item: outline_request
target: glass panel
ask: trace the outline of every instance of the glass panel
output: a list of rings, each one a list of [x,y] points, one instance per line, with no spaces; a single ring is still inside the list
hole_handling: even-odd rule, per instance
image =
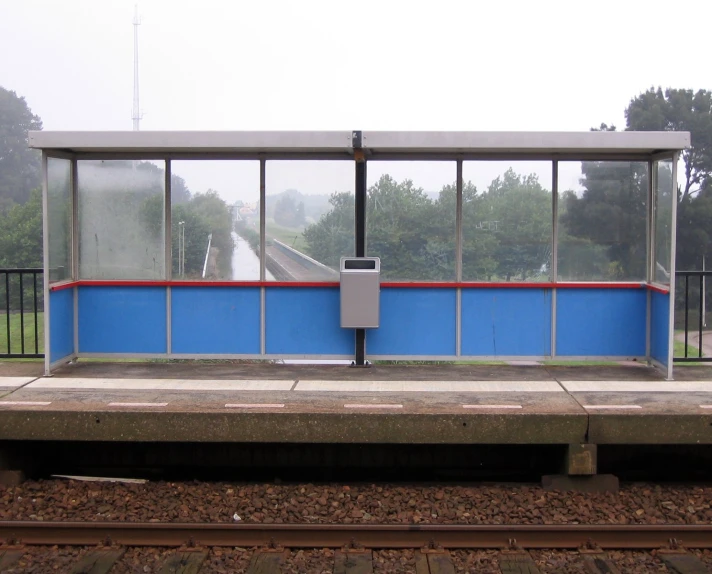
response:
[[[71,259],[72,247],[72,201],[71,178],[71,161],[67,159],[48,158],[47,162],[48,178],[48,212],[49,282],[55,282],[72,278],[72,263]]]
[[[648,164],[644,162],[590,162],[559,162],[558,183],[559,194],[558,213],[558,279],[576,281],[629,281],[646,280],[646,239]]]
[[[366,228],[367,255],[381,257],[381,278],[385,280],[436,281],[451,281],[456,279],[455,250],[456,186],[456,163],[452,161],[410,162],[391,162],[373,161],[368,163],[367,176],[368,188]]]
[[[354,163],[350,161],[268,161],[266,169],[266,264],[272,279],[283,281],[338,281],[340,257],[354,255],[354,194],[355,178]]]
[[[259,161],[186,160],[171,162],[172,220],[172,269],[173,279],[208,280],[260,280],[259,242],[260,224],[259,210],[260,188]]]
[[[164,176],[163,161],[158,164],[141,161],[95,161],[83,160],[78,162],[79,254],[79,271],[81,279],[161,279],[165,277],[164,250]]]
[[[550,281],[552,237],[552,162],[467,161],[463,166],[463,281]]]
[[[655,162],[656,174],[655,205],[655,248],[654,281],[666,285],[670,284],[672,230],[672,212],[675,193],[672,178],[672,160],[666,160]]]

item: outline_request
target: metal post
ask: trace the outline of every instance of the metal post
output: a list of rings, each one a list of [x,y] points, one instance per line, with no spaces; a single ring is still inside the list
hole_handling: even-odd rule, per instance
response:
[[[164,263],[164,278],[169,282],[166,288],[166,351],[168,355],[172,354],[172,288],[170,284],[172,277],[172,192],[171,172],[172,168],[171,159],[165,159],[164,162]]]
[[[266,280],[266,197],[266,159],[262,157],[259,164],[260,184],[259,215],[259,253],[260,265],[259,278],[261,283],[260,292],[260,355],[266,355],[266,292],[264,283]]]
[[[20,315],[21,349],[21,354],[25,354],[25,341],[24,318],[24,296],[23,273],[19,271],[19,285],[20,307]],[[702,341],[701,332],[700,332],[700,346]],[[701,331],[701,323],[700,325],[700,329]]]
[[[679,158],[679,153],[674,153],[672,160],[672,173],[671,190],[672,198],[671,231],[671,238],[669,258],[670,271],[669,292],[668,344],[668,352],[667,379],[671,381],[674,377],[674,367],[673,363],[674,349],[674,320],[676,283],[675,279],[676,275],[676,256],[677,234],[677,209],[678,205],[677,190],[677,165]]]
[[[558,173],[559,163],[557,159],[552,162],[552,227],[551,250],[550,275],[549,280],[555,284],[558,280],[558,243],[559,239],[558,218],[559,201],[558,184]],[[551,326],[550,355],[552,358],[556,357],[557,325],[557,289],[555,286],[551,291]]]
[[[463,160],[459,158],[456,162],[456,267],[456,281],[459,285],[463,280],[463,185]],[[461,356],[462,342],[462,290],[459,286],[456,290],[456,356]]]
[[[43,285],[44,307],[44,341],[45,369],[44,376],[51,376],[51,351],[50,338],[51,312],[49,282],[49,242],[48,219],[48,160],[46,151],[43,151],[42,158],[42,170],[43,186],[42,190],[43,202]]]
[[[366,166],[365,156],[362,147],[362,131],[352,131],[352,144],[354,151],[355,169],[355,257],[365,257],[366,253],[366,205],[367,189]],[[365,359],[366,347],[366,338],[365,329],[355,329],[355,360],[352,366],[361,367],[368,366]]]
[[[79,216],[78,173],[78,163],[76,157],[71,158],[71,172],[72,210],[72,238],[71,261],[72,274],[71,277],[74,281],[79,279],[79,259],[80,255],[79,244],[80,235]],[[73,322],[74,326],[73,343],[74,357],[76,358],[79,353],[79,289],[76,285],[73,289]]]

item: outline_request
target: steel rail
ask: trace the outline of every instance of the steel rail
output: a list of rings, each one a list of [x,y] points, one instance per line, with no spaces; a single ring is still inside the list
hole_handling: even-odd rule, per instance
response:
[[[690,548],[712,548],[712,524],[696,525],[369,525],[315,524],[223,524],[72,522],[0,521],[0,541],[7,543],[17,542],[32,545],[93,545],[107,542],[128,546],[181,546],[187,543],[203,546],[254,546],[277,545],[289,548],[339,548],[354,542],[367,548],[418,548],[434,543],[447,549],[505,549],[515,545],[522,548],[575,549],[591,541],[603,549],[653,549],[668,546],[671,540]]]

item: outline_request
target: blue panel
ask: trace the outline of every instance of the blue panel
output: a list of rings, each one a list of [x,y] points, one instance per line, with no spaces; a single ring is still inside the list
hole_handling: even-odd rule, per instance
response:
[[[166,353],[166,288],[129,286],[116,287],[102,286],[81,286],[79,290],[79,351],[86,353]]]
[[[669,304],[670,298],[669,294],[665,294],[653,291],[651,305],[651,356],[658,361],[667,366],[668,362],[669,340]]]
[[[340,329],[340,296],[338,288],[318,287],[273,287],[266,290],[266,350],[268,354],[352,355],[354,351],[354,329]]]
[[[171,299],[172,353],[234,354],[260,354],[260,289],[252,287],[205,287],[172,287]]]
[[[551,293],[550,289],[525,288],[486,288],[482,289],[462,289],[462,334],[461,351],[463,355],[508,356],[546,356],[551,354]]]
[[[576,288],[574,289],[559,289],[557,293],[557,355],[582,356],[646,356],[646,321],[647,295],[645,289],[597,289]]]
[[[380,325],[378,329],[367,330],[366,350],[368,355],[454,355],[456,351],[456,290],[436,288],[386,288],[381,290],[380,311]]]
[[[64,290],[50,292],[50,362],[53,363],[69,355],[73,354],[74,348],[74,305],[73,288],[63,289]]]

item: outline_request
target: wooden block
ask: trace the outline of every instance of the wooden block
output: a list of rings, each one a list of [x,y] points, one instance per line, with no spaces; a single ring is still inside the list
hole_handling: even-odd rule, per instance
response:
[[[501,554],[499,560],[500,569],[503,574],[541,574],[535,563],[529,554],[525,552],[507,552]]]
[[[428,563],[427,554],[423,554],[422,552],[416,551],[414,555],[415,559],[416,570],[416,574],[430,574],[430,568]]]
[[[0,551],[0,572],[4,572],[8,570],[14,566],[18,562],[25,552],[24,548],[15,548],[11,549],[7,549]]]
[[[365,551],[349,552],[337,551],[335,554],[334,574],[373,574],[372,554],[371,551]]]
[[[658,556],[671,571],[680,574],[708,574],[711,572],[702,561],[694,555],[681,553],[669,554],[659,551]]]
[[[455,574],[454,565],[448,552],[429,552],[427,555],[430,574]]]
[[[119,560],[126,550],[122,549],[105,549],[93,550],[87,553],[71,570],[71,574],[108,574],[115,562]]]
[[[0,485],[9,486],[18,486],[22,484],[25,479],[25,475],[23,471],[19,470],[0,470]]]
[[[203,551],[178,551],[170,556],[163,566],[160,571],[161,574],[198,574],[203,563],[207,556],[207,552]]]
[[[281,570],[281,566],[284,560],[285,555],[284,551],[277,552],[271,551],[257,551],[252,557],[250,564],[247,570],[247,574],[278,574]]]
[[[605,553],[597,553],[593,554],[586,554],[584,557],[584,565],[588,574],[621,574],[620,570],[617,567],[607,556]]]

